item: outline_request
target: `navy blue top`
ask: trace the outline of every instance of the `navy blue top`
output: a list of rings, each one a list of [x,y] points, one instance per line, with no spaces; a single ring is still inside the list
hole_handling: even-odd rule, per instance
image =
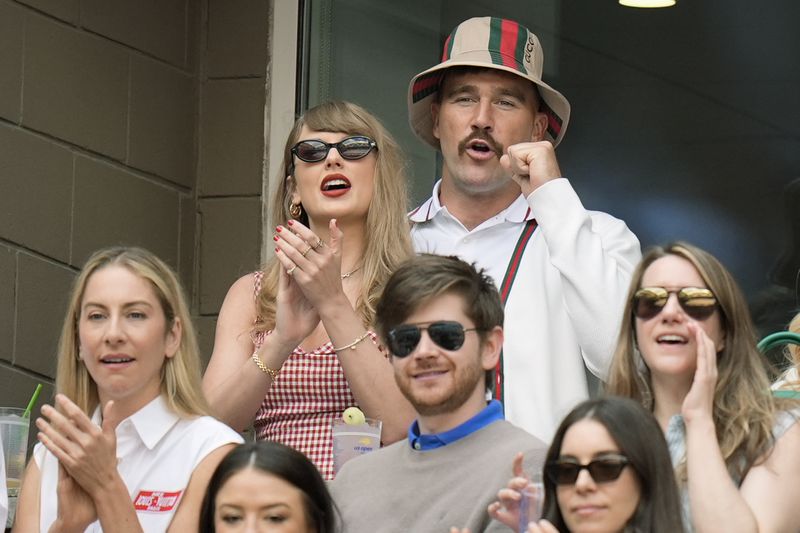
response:
[[[504,420],[503,407],[500,401],[496,400],[491,400],[484,409],[465,422],[450,430],[436,434],[420,434],[419,426],[417,419],[413,422],[408,431],[408,437],[409,443],[413,449],[420,451],[425,451],[434,449],[445,446],[469,435],[499,420]]]

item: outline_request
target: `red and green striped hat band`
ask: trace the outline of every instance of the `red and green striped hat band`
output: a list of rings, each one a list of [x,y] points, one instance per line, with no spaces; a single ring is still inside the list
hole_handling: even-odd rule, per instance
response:
[[[440,144],[433,134],[433,123],[430,109],[440,85],[445,69],[457,66],[472,66],[498,69],[523,77],[536,85],[542,100],[541,111],[548,116],[547,139],[557,146],[563,137],[569,121],[570,105],[565,97],[541,80],[544,57],[538,38],[526,28],[514,21],[493,17],[470,18],[457,26],[445,42],[441,63],[420,73],[410,81],[408,94],[409,121],[412,129],[423,141],[438,149]]]

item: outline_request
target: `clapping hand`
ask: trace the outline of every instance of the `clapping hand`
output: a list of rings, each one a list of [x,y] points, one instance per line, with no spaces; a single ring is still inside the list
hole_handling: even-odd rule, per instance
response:
[[[113,402],[109,402],[104,406],[102,427],[95,425],[78,406],[63,394],[57,394],[55,404],[57,408],[47,405],[42,407],[42,416],[36,420],[39,441],[58,459],[59,466],[57,488],[58,504],[56,521],[58,530],[71,531],[82,531],[98,518],[96,504],[97,499],[113,484],[119,481],[117,466],[115,429],[119,421],[114,415]]]
[[[55,530],[62,531],[83,531],[98,518],[94,502],[86,492],[70,475],[59,462],[58,472],[57,493],[58,498],[56,525]]]
[[[326,243],[308,228],[298,221],[288,221],[286,227],[279,227],[276,233],[277,256],[285,270],[289,273],[308,299],[317,307],[333,299],[344,296],[341,273],[341,252],[344,236],[337,224],[336,219],[331,219],[329,226],[330,242]]]
[[[42,406],[42,416],[35,421],[39,430],[38,439],[56,458],[69,476],[94,500],[103,490],[118,479],[115,429],[119,422],[114,416],[113,402],[109,402],[104,406],[102,427],[95,425],[78,406],[63,394],[57,394],[55,403],[59,410],[49,405]]]

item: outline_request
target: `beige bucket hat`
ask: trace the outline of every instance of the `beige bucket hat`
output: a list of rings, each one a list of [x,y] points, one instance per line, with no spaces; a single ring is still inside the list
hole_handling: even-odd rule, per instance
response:
[[[442,62],[415,76],[409,84],[408,97],[409,121],[412,129],[422,140],[438,149],[439,143],[432,133],[433,123],[430,109],[440,85],[445,69],[457,66],[472,66],[498,69],[523,77],[536,85],[542,100],[541,110],[549,119],[545,138],[557,146],[563,137],[569,121],[570,105],[564,96],[542,81],[543,52],[538,38],[525,27],[511,20],[493,17],[470,18],[457,26],[444,43]]]

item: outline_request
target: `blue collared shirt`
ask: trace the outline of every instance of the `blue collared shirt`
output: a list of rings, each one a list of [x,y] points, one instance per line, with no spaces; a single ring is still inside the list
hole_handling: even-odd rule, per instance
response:
[[[503,408],[501,403],[497,400],[491,400],[484,409],[467,421],[452,429],[438,434],[429,434],[421,435],[417,419],[413,422],[408,431],[408,437],[409,443],[414,450],[421,451],[425,451],[434,449],[445,446],[469,435],[499,420],[504,420]]]

